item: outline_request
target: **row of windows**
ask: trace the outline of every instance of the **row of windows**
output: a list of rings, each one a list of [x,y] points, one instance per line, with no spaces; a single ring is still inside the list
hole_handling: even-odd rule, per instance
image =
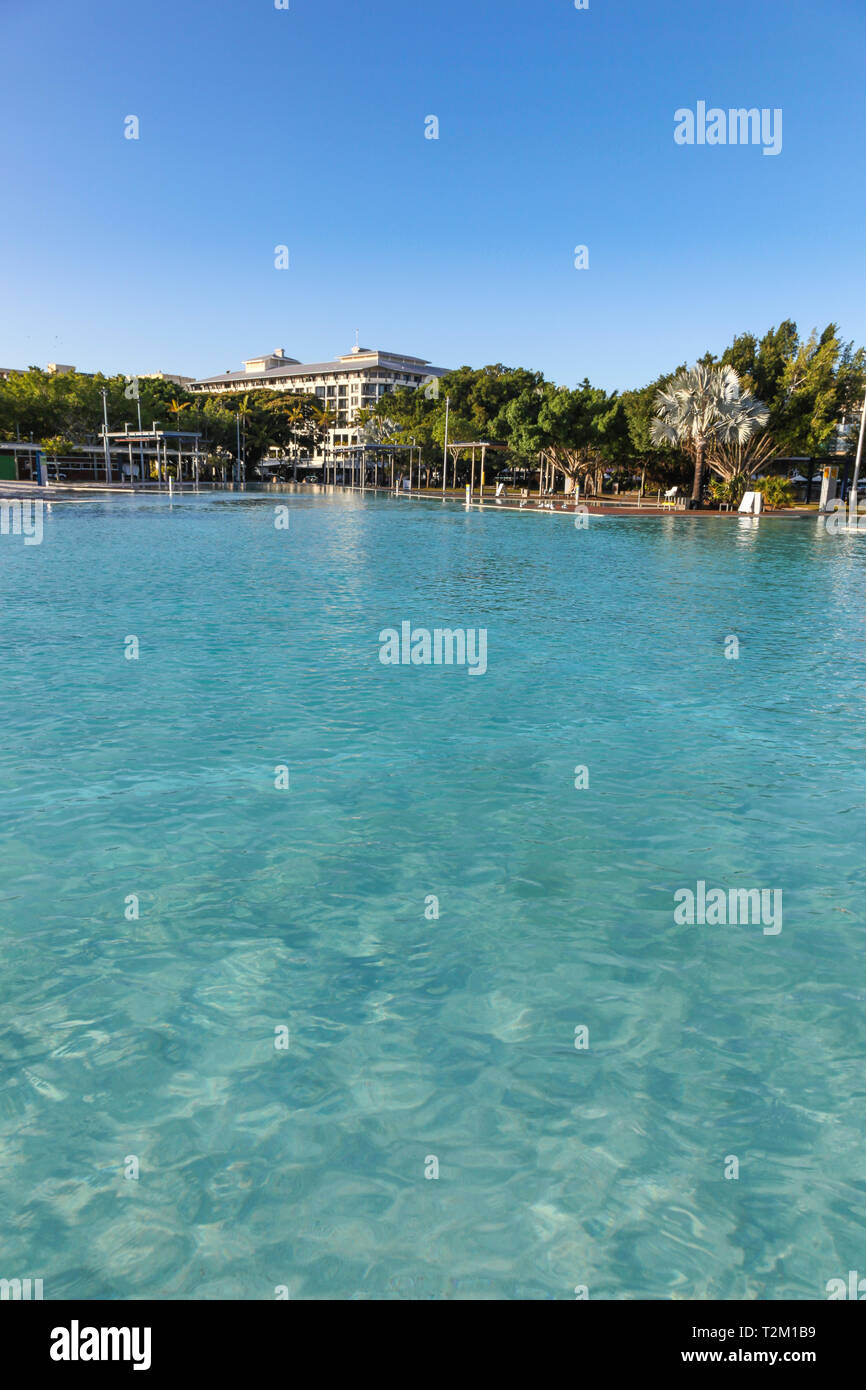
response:
[[[357,399],[360,393],[363,401],[374,400],[394,390],[403,380],[415,385],[420,385],[424,378],[417,376],[410,377],[404,373],[402,378],[395,374],[395,379],[384,382],[363,378],[359,381],[355,380],[351,381],[351,390],[353,398]],[[314,385],[309,381],[287,381],[280,384],[284,390],[310,394],[314,393],[321,399],[347,398],[350,384],[339,383],[335,384]],[[218,391],[229,392],[252,389],[264,389],[274,385],[272,381],[262,378],[242,382],[232,382],[220,383],[214,388]],[[193,387],[203,393],[206,389]]]

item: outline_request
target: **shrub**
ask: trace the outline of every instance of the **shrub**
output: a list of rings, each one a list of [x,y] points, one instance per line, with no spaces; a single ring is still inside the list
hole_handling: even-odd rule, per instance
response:
[[[751,485],[749,478],[745,474],[740,474],[728,479],[717,477],[712,477],[709,489],[711,499],[718,503],[725,502],[738,507],[745,492]]]
[[[788,478],[776,475],[772,475],[756,481],[753,488],[762,493],[765,505],[771,509],[794,506],[795,496],[793,486]]]

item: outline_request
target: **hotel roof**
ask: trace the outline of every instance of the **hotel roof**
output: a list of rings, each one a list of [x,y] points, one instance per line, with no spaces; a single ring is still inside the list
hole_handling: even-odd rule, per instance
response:
[[[358,349],[331,361],[315,363],[297,363],[292,365],[290,360],[284,365],[258,370],[230,371],[206,378],[200,378],[193,384],[200,385],[220,384],[234,381],[243,382],[251,378],[277,380],[294,377],[337,374],[343,373],[349,368],[356,366],[360,369],[382,366],[398,370],[425,370],[432,375],[443,374],[446,369],[431,367],[429,361],[408,355],[381,350]],[[264,353],[263,357],[274,356]],[[248,361],[258,360],[251,357]]]

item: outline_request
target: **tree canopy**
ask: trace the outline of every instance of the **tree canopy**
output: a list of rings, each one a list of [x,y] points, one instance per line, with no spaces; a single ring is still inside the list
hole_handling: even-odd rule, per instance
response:
[[[653,433],[655,402],[685,368],[683,362],[644,386],[612,394],[584,379],[572,387],[547,381],[541,372],[497,363],[476,369],[465,365],[422,387],[395,389],[358,417],[369,438],[418,445],[428,465],[441,460],[445,434],[446,398],[450,398],[448,434],[452,441],[486,440],[505,446],[507,452],[487,458],[491,475],[511,462],[533,468],[542,456],[567,479],[647,476],[650,487],[685,480],[694,464],[684,436],[668,448]],[[254,466],[272,446],[311,451],[335,423],[317,397],[264,390],[208,396],[190,393],[165,380],[70,373],[52,374],[35,367],[0,380],[0,438],[32,438],[57,450],[57,441],[95,441],[102,424],[102,388],[107,390],[110,428],[137,427],[139,405],[144,425],[201,431],[208,448],[235,454],[239,414],[247,463]],[[767,456],[818,456],[832,449],[842,416],[853,412],[866,384],[866,352],[843,339],[835,323],[802,339],[795,322],[787,319],[760,337],[749,331],[740,335],[718,356],[708,351],[698,364],[706,369],[733,367],[743,392],[766,405],[768,415],[760,446]]]

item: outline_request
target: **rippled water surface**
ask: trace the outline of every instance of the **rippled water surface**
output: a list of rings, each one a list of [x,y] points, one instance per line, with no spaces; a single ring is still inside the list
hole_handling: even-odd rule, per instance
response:
[[[866,540],[820,533],[814,522],[606,518],[579,532],[564,515],[478,514],[448,504],[292,495],[289,530],[276,530],[273,496],[93,500],[52,506],[40,547],[0,535],[0,810],[0,1277],[43,1277],[46,1298],[270,1298],[281,1284],[295,1297],[573,1298],[579,1284],[594,1298],[823,1298],[827,1279],[866,1269],[864,843],[866,792],[863,727]],[[377,634],[402,623],[488,629],[488,671],[381,665]],[[695,884],[783,890],[784,930],[675,924],[674,893]],[[278,766],[290,768],[289,790],[274,787]],[[123,656],[129,636],[140,640],[139,661]]]

